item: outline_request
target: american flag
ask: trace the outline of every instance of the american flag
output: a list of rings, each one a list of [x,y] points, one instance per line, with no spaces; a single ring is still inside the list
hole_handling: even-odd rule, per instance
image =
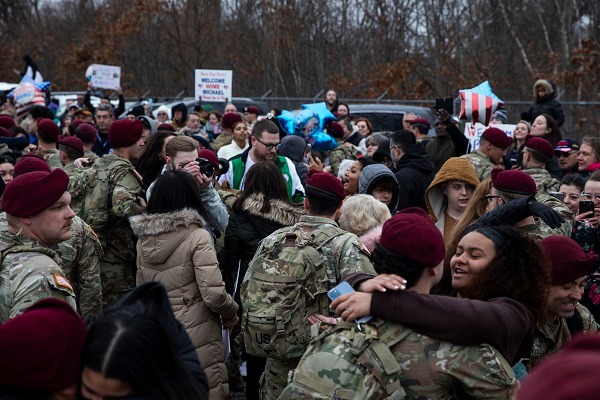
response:
[[[460,118],[462,119],[471,120],[473,124],[479,122],[487,126],[488,125],[492,115],[496,110],[504,104],[501,100],[493,98],[489,96],[473,92],[474,91],[465,90],[460,92],[461,104]]]

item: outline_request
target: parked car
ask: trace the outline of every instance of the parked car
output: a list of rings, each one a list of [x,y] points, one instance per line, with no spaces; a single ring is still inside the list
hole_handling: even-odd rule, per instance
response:
[[[248,98],[234,97],[231,102],[238,108],[238,112],[242,112],[244,107],[248,106],[253,105],[257,106],[261,112],[260,115],[264,115],[270,110],[265,102],[258,101]],[[188,112],[193,112],[196,102],[194,98],[190,97],[186,97],[181,99],[172,101],[164,104],[169,110],[175,105],[180,103],[184,103],[188,109]],[[211,105],[213,109],[218,110],[222,113],[224,110],[226,103],[218,102],[202,102],[203,105],[207,104]],[[156,108],[153,112],[155,119],[156,117]]]
[[[435,118],[435,114],[430,108],[406,105],[388,104],[349,104],[350,112],[351,116],[355,119],[361,117],[367,118],[371,122],[374,132],[389,131],[393,132],[404,128],[402,122],[404,114],[409,113],[414,113],[428,120],[433,128]],[[433,129],[429,132],[432,134]]]

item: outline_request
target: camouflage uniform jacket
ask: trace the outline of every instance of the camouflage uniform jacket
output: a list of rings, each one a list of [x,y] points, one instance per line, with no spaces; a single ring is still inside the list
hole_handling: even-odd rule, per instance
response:
[[[528,370],[534,368],[543,358],[560,350],[573,337],[564,318],[558,318],[557,323],[548,323],[542,324],[538,323],[534,336],[534,342],[528,366]],[[587,308],[576,302],[576,308],[580,315],[583,323],[583,332],[588,333],[596,333],[598,330],[598,325]]]
[[[108,223],[106,232],[96,232],[101,241],[104,254],[101,260],[113,263],[128,263],[135,262],[135,240],[128,220],[130,216],[141,214],[146,209],[138,204],[138,197],[144,198],[144,192],[142,186],[142,178],[135,170],[133,166],[127,159],[111,154],[107,154],[95,161],[106,171],[109,183],[108,199],[95,198],[90,200],[91,204],[103,202],[108,202]],[[88,198],[85,203],[88,204]]]
[[[60,159],[59,150],[55,149],[46,149],[44,153],[44,158],[52,170],[58,168],[62,168],[62,163],[61,165]]]
[[[62,167],[61,167],[66,174],[71,178],[77,169],[77,166],[72,162]]]
[[[536,184],[537,194],[546,194],[550,191],[557,191],[559,187],[559,181],[551,176],[549,172],[545,169],[540,167],[532,167],[530,168],[525,168],[523,171],[532,177]]]
[[[527,235],[532,237],[538,241],[546,237],[553,235],[562,235],[570,238],[574,223],[574,216],[572,211],[568,208],[559,200],[552,196],[545,194],[536,195],[536,200],[552,208],[560,214],[562,215],[565,221],[560,227],[552,228],[545,223],[538,217],[534,217],[534,223],[526,226],[519,227],[518,230]]]
[[[491,345],[461,346],[422,335],[396,323],[385,323],[379,325],[382,321],[376,320],[368,324],[364,324],[361,332],[355,328],[342,328],[349,323],[343,323],[322,333],[312,341],[292,376],[292,382],[284,391],[279,400],[302,398],[323,399],[337,398],[334,393],[345,399],[444,399],[463,398],[457,395],[467,393],[472,399],[508,399],[516,384],[514,372],[506,360]],[[399,366],[397,371],[389,360],[385,362],[385,350],[375,348],[383,345],[388,347]],[[369,348],[362,347],[372,334],[378,339]],[[374,366],[369,374],[366,367],[357,367],[356,363]],[[342,387],[352,381],[354,388]],[[357,368],[364,376],[356,375]]]
[[[75,295],[69,282],[65,277],[59,265],[60,262],[55,252],[36,241],[23,235],[13,235],[6,230],[0,233],[0,248],[4,249],[2,253],[2,262],[0,266],[0,324],[20,314],[34,303],[45,298],[54,297],[67,302],[76,310]]]
[[[357,151],[351,143],[343,142],[339,143],[338,146],[330,151],[326,158],[325,165],[331,167],[331,173],[336,177],[338,173],[339,166],[344,159],[355,160],[357,159]]]
[[[474,151],[460,157],[466,158],[473,166],[480,181],[491,178],[491,172],[495,167],[487,155],[484,154],[478,150],[474,150]]]
[[[91,161],[95,161],[98,157],[93,151],[89,150],[85,150],[84,152],[84,156],[85,158],[89,158]]]
[[[369,256],[356,235],[347,232],[334,238],[321,248],[321,253],[324,259],[326,274],[332,288],[346,275],[354,272],[361,272],[376,275],[375,271],[370,261]],[[302,216],[299,221],[294,227],[293,231],[300,238],[309,240],[318,245],[322,238],[330,236],[332,232],[342,231],[335,221],[328,218],[313,216]],[[264,246],[274,246],[280,228],[262,241],[256,254],[259,257]],[[250,266],[244,277],[244,284],[251,279],[253,270]],[[329,315],[330,311],[326,309],[321,312]],[[285,271],[281,271],[281,275],[286,276]],[[286,227],[281,229],[290,229]]]
[[[233,133],[228,133],[222,132],[214,141],[209,144],[212,148],[214,152],[216,152],[222,147],[231,143],[232,143],[233,139]]]
[[[79,312],[83,317],[99,315],[102,311],[102,304],[100,270],[98,257],[102,252],[99,240],[89,226],[80,217],[76,216],[72,219],[71,232],[71,238],[60,243],[53,249],[60,259],[60,265],[64,275],[72,285],[75,293]],[[0,215],[0,235],[11,235],[7,230],[6,215],[3,211]]]

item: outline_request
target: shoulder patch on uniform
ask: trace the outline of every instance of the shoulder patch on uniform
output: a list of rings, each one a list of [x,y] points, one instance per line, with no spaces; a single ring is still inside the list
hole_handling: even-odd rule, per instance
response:
[[[143,181],[143,177],[141,175],[137,170],[133,169],[132,172],[137,179],[141,182]]]
[[[73,288],[70,283],[66,278],[62,276],[57,273],[53,273],[53,275],[55,282],[57,285],[57,286],[66,288],[70,290],[71,291],[73,291]]]

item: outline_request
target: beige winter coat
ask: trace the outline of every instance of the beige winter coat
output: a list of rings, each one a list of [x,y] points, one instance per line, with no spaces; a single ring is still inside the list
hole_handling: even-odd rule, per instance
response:
[[[150,281],[158,281],[165,285],[176,317],[185,327],[195,347],[202,366],[207,375],[210,392],[209,399],[229,399],[229,393],[227,373],[224,361],[224,348],[221,338],[220,315],[225,319],[232,319],[237,312],[238,306],[226,292],[209,232],[204,229],[204,221],[195,210],[186,209],[178,212],[162,214],[144,214],[130,218],[134,233],[138,236],[137,253],[137,285]]]

